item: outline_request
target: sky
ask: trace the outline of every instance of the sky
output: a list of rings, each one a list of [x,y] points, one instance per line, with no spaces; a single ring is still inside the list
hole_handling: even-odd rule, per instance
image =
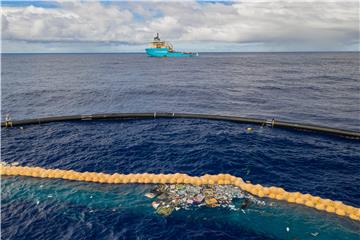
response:
[[[162,40],[171,41],[176,50],[183,51],[210,52],[276,52],[299,51],[359,51],[359,1],[322,0],[284,1],[251,0],[235,1],[130,1],[65,1],[2,1],[1,12],[1,41],[2,53],[37,53],[62,52],[66,53],[87,52],[142,52],[158,31]]]

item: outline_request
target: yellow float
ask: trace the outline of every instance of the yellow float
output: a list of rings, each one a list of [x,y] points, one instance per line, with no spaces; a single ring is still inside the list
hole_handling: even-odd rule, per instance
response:
[[[72,170],[46,169],[38,167],[4,166],[0,166],[0,175],[17,176],[26,176],[42,178],[63,179],[76,181],[80,181],[104,183],[116,184],[139,183],[152,183],[157,184],[162,183],[183,184],[181,183],[197,185],[231,184],[255,195],[259,197],[267,197],[272,199],[281,200],[302,205],[319,210],[337,214],[339,216],[344,216],[356,221],[360,221],[360,209],[352,206],[347,205],[340,201],[334,201],[329,199],[325,199],[309,194],[303,194],[299,192],[287,192],[283,189],[278,187],[265,187],[259,184],[254,185],[249,182],[244,182],[242,178],[233,176],[228,174],[209,175],[207,174],[200,177],[192,177],[185,174],[175,173],[177,174],[151,174],[147,173],[141,174],[129,174],[125,175],[116,173],[111,175],[110,174],[90,172],[77,172]]]

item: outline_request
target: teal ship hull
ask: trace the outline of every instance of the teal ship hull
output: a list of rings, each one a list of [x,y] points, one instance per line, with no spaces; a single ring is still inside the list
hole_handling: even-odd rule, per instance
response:
[[[188,57],[197,56],[197,54],[196,53],[178,52],[173,51],[169,51],[168,48],[149,48],[145,49],[148,56],[155,57]]]

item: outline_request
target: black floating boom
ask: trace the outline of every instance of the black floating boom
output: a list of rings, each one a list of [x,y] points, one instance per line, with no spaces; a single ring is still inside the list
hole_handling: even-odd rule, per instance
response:
[[[360,140],[360,132],[340,129],[314,125],[289,122],[283,121],[252,118],[248,118],[235,116],[200,114],[174,113],[155,112],[153,113],[115,113],[103,114],[81,115],[55,116],[30,119],[18,120],[13,121],[9,120],[1,123],[1,127],[19,126],[33,124],[38,124],[54,122],[72,121],[89,120],[115,120],[138,119],[168,118],[185,118],[230,121],[240,123],[250,123],[259,125],[300,130],[328,134],[353,139]]]

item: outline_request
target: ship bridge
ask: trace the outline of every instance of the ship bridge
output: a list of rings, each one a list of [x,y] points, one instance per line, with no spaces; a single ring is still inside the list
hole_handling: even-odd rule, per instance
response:
[[[159,34],[158,32],[155,38],[154,36],[154,40],[151,42],[150,43],[150,48],[167,48],[169,52],[172,52],[173,50],[173,45],[169,42],[165,41],[161,41],[159,35]]]

